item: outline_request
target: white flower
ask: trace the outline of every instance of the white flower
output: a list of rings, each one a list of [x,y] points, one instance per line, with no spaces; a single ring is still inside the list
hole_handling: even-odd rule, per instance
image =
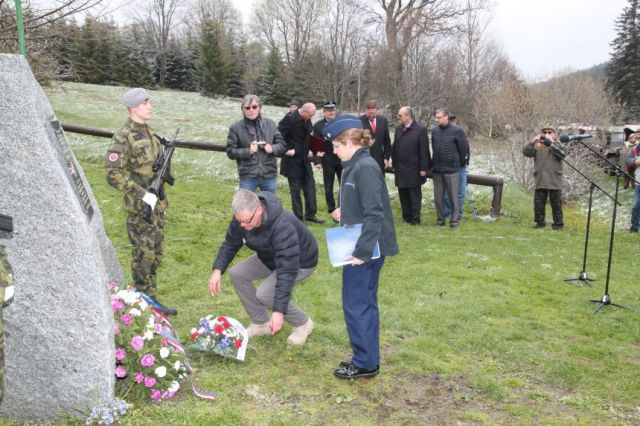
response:
[[[170,352],[169,348],[165,347],[162,347],[160,350],[160,357],[163,359],[168,357],[170,353]]]
[[[152,340],[154,335],[153,331],[146,331],[143,335],[143,339],[148,341]]]
[[[139,296],[136,292],[128,290],[121,290],[116,294],[126,303],[124,304],[130,305],[136,303],[136,302],[139,298]]]
[[[176,360],[174,364],[174,368],[176,371],[180,370],[181,366],[181,362],[178,360]]]
[[[173,381],[170,386],[169,386],[167,390],[174,393],[178,391],[180,387],[180,385],[177,381]]]
[[[150,315],[148,319],[148,327],[155,329],[155,320],[153,315]]]
[[[138,304],[141,310],[143,311],[147,309],[149,305],[148,304],[145,300],[140,300],[139,304]]]
[[[139,317],[140,315],[141,317],[141,311],[135,308],[132,308],[129,312],[130,315]]]
[[[160,378],[162,378],[166,376],[167,372],[167,370],[165,366],[160,366],[155,369],[155,375]]]

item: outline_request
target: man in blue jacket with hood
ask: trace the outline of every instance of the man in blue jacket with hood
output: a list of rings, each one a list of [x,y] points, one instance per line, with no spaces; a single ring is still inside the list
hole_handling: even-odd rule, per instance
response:
[[[215,296],[221,289],[221,277],[239,250],[245,245],[257,253],[228,269],[235,290],[252,322],[246,330],[251,337],[269,334],[274,335],[281,330],[285,319],[293,328],[292,333],[287,340],[288,345],[303,345],[313,329],[313,321],[300,307],[290,301],[293,286],[306,278],[315,270],[318,260],[318,248],[316,240],[306,226],[291,213],[283,209],[281,200],[270,192],[261,192],[257,194],[241,188],[235,195],[232,202],[233,218],[230,223],[224,240],[219,250],[208,285],[211,296]],[[254,280],[265,279],[261,286],[255,287]],[[267,309],[272,311],[270,318]]]

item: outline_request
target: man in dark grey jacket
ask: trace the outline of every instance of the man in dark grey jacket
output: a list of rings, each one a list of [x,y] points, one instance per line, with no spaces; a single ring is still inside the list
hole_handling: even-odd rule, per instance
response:
[[[464,162],[468,147],[466,136],[461,128],[449,122],[449,113],[447,109],[441,108],[436,111],[435,117],[437,125],[432,128],[432,169],[434,185],[434,197],[437,219],[437,225],[444,226],[445,222],[444,196],[446,191],[451,203],[451,213],[450,226],[455,228],[459,225],[460,215],[457,195],[459,183],[459,171]]]
[[[283,209],[281,200],[269,192],[254,193],[241,188],[233,197],[232,208],[234,215],[213,266],[213,270],[209,283],[209,292],[213,296],[221,290],[221,277],[243,244],[255,251],[256,255],[250,257],[232,267],[229,273],[235,289],[252,321],[247,330],[250,337],[277,333],[282,327],[285,319],[293,326],[293,331],[286,341],[291,345],[302,345],[313,330],[313,322],[305,312],[290,300],[294,285],[306,278],[315,270],[318,260],[318,248],[316,240],[304,224],[291,213]],[[258,279],[264,279],[263,284],[256,289],[253,282]],[[270,319],[266,309],[271,309],[272,313]]]
[[[551,125],[546,125],[534,139],[523,147],[522,152],[525,157],[534,158],[535,189],[534,200],[534,212],[535,228],[542,228],[546,227],[545,216],[546,201],[549,197],[553,218],[552,230],[562,230],[564,225],[562,207],[563,158],[565,154],[562,147],[555,139],[556,135],[555,130]]]
[[[243,99],[241,107],[243,114],[243,118],[232,125],[229,129],[227,140],[227,154],[230,159],[236,160],[239,174],[239,187],[253,191],[258,188],[262,191],[276,192],[277,172],[277,157],[284,153],[285,147],[284,141],[274,122],[260,116],[261,106],[260,100],[257,95],[248,94]]]

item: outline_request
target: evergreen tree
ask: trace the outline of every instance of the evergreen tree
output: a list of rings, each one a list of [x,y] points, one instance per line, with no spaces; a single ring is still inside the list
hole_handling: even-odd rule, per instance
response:
[[[284,78],[284,71],[282,62],[278,51],[275,47],[269,54],[264,74],[259,79],[256,86],[257,93],[261,98],[262,102],[286,107],[290,97],[285,89]]]
[[[219,24],[211,19],[202,22],[201,35],[198,45],[198,55],[196,63],[196,67],[200,91],[204,96],[226,95],[227,87],[228,69],[224,59],[221,44],[221,38],[222,32]]]
[[[232,47],[231,56],[231,60],[229,66],[230,72],[227,87],[227,95],[231,97],[243,97],[246,93],[242,81],[245,71],[244,65],[246,61],[245,56],[244,44]]]
[[[614,50],[606,70],[606,86],[613,96],[624,107],[625,120],[640,120],[640,20],[640,0],[629,0],[629,5],[624,9],[622,14],[616,22],[617,36],[611,44]]]

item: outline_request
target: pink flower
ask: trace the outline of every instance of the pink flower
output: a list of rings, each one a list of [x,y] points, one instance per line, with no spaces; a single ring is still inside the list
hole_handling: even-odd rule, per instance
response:
[[[127,314],[123,314],[121,318],[122,323],[126,325],[130,325],[132,323],[132,319],[131,315]]]
[[[111,303],[113,312],[114,311],[122,310],[124,307],[124,303],[122,299],[116,295],[112,295],[111,298]]]
[[[155,323],[155,325],[154,326],[156,331],[158,332],[162,331],[162,325],[159,323]]]
[[[120,365],[116,367],[115,372],[116,377],[121,378],[125,377],[126,375],[126,371],[124,367]]]
[[[117,348],[115,352],[116,361],[117,360],[123,360],[126,356],[126,352],[124,348]]]
[[[141,350],[144,344],[144,340],[142,336],[134,336],[131,340],[131,346],[135,349],[133,350],[139,351]]]
[[[161,393],[160,391],[156,389],[152,389],[151,394],[150,396],[152,400],[157,401],[159,401],[161,397]]]
[[[114,334],[119,334],[120,330],[119,324],[116,322],[114,322]]]
[[[149,367],[154,365],[155,359],[155,357],[151,354],[145,354],[141,359],[141,365],[145,367]]]
[[[117,282],[113,281],[108,284],[108,288],[112,290],[117,288],[118,286]]]
[[[134,375],[134,379],[137,384],[142,383],[144,380],[144,374],[141,372],[136,372]]]
[[[156,383],[156,379],[152,377],[145,377],[144,379],[144,383],[147,388],[152,388]]]

